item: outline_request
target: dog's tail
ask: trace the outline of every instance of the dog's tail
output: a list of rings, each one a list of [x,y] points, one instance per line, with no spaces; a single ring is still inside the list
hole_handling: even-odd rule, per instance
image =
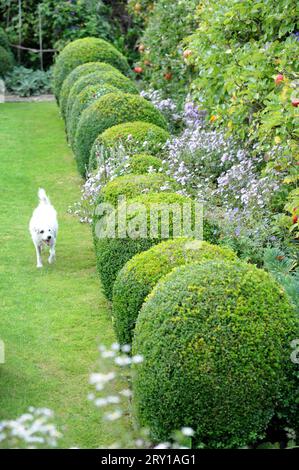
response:
[[[42,188],[41,187],[38,191],[38,195],[40,202],[44,202],[46,204],[50,204],[50,201],[44,189]]]

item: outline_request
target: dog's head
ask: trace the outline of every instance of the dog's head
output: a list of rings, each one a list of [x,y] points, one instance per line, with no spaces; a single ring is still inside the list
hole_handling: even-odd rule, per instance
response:
[[[42,243],[43,242],[48,245],[51,245],[55,237],[55,233],[53,229],[49,226],[47,226],[45,225],[35,229],[36,236],[38,243]]]

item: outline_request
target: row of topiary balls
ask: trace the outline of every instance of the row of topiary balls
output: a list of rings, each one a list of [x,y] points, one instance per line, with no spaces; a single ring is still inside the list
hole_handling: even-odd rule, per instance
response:
[[[113,303],[113,318],[116,333],[120,344],[133,344],[133,353],[143,355],[144,360],[133,373],[134,407],[141,425],[149,427],[154,439],[168,439],[174,429],[189,425],[195,431],[194,442],[202,442],[211,447],[241,447],[263,436],[270,421],[277,411],[290,414],[290,403],[294,398],[294,365],[290,360],[290,343],[298,334],[298,324],[294,310],[283,291],[266,272],[241,262],[230,249],[218,246],[215,229],[208,221],[204,221],[204,243],[188,238],[174,238],[170,220],[169,240],[163,241],[160,235],[153,238],[129,237],[97,238],[96,227],[99,216],[95,215],[93,225],[98,269],[106,295]],[[117,204],[119,196],[126,196],[130,203],[141,203],[148,213],[152,204],[177,204],[181,206],[191,200],[178,193],[178,185],[164,174],[158,152],[169,136],[165,119],[151,103],[139,96],[137,87],[130,78],[130,71],[126,59],[111,45],[100,39],[86,38],[70,43],[58,57],[54,71],[54,91],[66,123],[67,136],[74,152],[81,176],[96,166],[98,148],[110,149],[130,136],[130,160],[127,174],[107,183],[99,195],[99,201],[109,203],[121,210]],[[138,155],[145,141],[153,155]],[[138,204],[132,213],[126,216],[128,220],[140,210]],[[149,167],[157,171],[149,174]]]

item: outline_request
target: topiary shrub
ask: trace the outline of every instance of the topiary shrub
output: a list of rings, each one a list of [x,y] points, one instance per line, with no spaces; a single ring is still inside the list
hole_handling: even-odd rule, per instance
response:
[[[116,206],[120,197],[126,197],[126,199],[131,199],[138,196],[143,193],[147,193],[158,192],[164,190],[177,189],[177,185],[174,181],[170,181],[170,178],[163,174],[159,173],[154,173],[150,174],[135,174],[120,176],[107,183],[101,191],[100,200],[113,205]]]
[[[170,137],[170,134],[163,128],[151,123],[140,121],[135,121],[131,122],[126,122],[109,128],[99,136],[95,142],[92,152],[96,152],[98,146],[103,146],[108,149],[106,150],[113,149],[117,146],[122,145],[130,154],[139,153],[142,151],[148,152],[153,155],[159,154],[163,146]]]
[[[149,154],[144,153],[140,154],[136,154],[131,156],[128,162],[127,172],[133,174],[143,174],[148,173],[153,170],[160,173],[163,169],[163,165],[161,159]]]
[[[193,263],[203,263],[207,261],[220,259],[229,260],[234,260],[237,258],[235,253],[228,248],[224,248],[201,241],[188,238],[178,238],[180,239],[169,240],[158,244],[146,251],[136,255],[130,260],[126,264],[118,274],[113,289],[113,311],[114,325],[117,337],[120,344],[131,344],[134,332],[135,324],[140,310],[145,299],[160,279],[174,268],[183,265]]]
[[[60,93],[59,98],[59,102],[61,113],[64,118],[66,117],[66,111],[68,98],[71,90],[74,84],[81,78],[85,76],[96,72],[100,73],[107,72],[115,72],[121,74],[116,68],[109,64],[100,62],[90,62],[79,66],[74,69],[67,77],[64,81]]]
[[[120,91],[114,86],[103,83],[97,83],[97,84],[86,86],[77,96],[74,100],[70,111],[66,121],[66,125],[69,142],[73,146],[77,128],[82,112],[95,101],[106,94]]]
[[[75,141],[75,154],[79,171],[81,175],[85,175],[86,167],[89,162],[89,158],[93,144],[98,135],[102,133],[107,129],[115,125],[134,120],[138,120],[151,123],[166,129],[168,125],[161,113],[150,103],[142,97],[123,93],[112,93],[102,97],[86,109],[82,114],[78,126]]]
[[[240,447],[248,444],[263,436],[266,428],[285,389],[288,369],[293,367],[290,357],[290,342],[298,334],[298,320],[282,289],[266,272],[240,262],[216,261],[202,264],[195,264],[177,268],[158,283],[143,306],[137,320],[133,345],[133,354],[141,354],[144,359],[133,376],[135,406],[141,425],[149,427],[154,437],[158,439],[168,438],[173,430],[186,426],[193,427],[195,443],[200,441],[209,447]]]
[[[99,215],[95,215],[93,223],[94,238],[97,262],[97,269],[100,276],[105,293],[110,301],[112,298],[112,291],[114,282],[119,271],[125,264],[130,259],[136,254],[146,250],[161,241],[161,220],[158,225],[159,229],[157,234],[152,235],[150,231],[150,210],[156,204],[175,204],[180,208],[186,203],[193,203],[190,198],[174,193],[153,193],[141,195],[128,201],[126,214],[124,214],[124,205],[120,205],[111,215],[106,218],[102,219]],[[170,214],[168,227],[170,232],[162,238],[173,238],[173,216]],[[116,228],[110,233],[100,233],[102,226]],[[138,217],[145,219],[145,227],[141,222],[139,232],[138,230]],[[145,228],[145,233],[142,232],[142,228]],[[137,226],[136,233],[134,231],[135,226]],[[124,225],[128,230],[123,230]]]
[[[67,102],[66,107],[64,111],[66,120],[68,120],[69,116],[71,115],[73,106],[79,93],[86,87],[90,85],[94,85],[99,84],[113,86],[119,91],[127,92],[134,94],[138,94],[138,91],[135,85],[131,80],[120,73],[118,71],[114,72],[110,72],[94,72],[90,74],[84,76],[80,78],[75,82],[70,91]]]
[[[0,27],[0,47],[2,47],[7,50],[10,51],[10,46],[8,37],[6,33],[3,28]]]
[[[143,150],[149,152],[153,155],[158,154],[163,151],[163,147],[166,141],[170,138],[170,134],[164,129],[153,124],[141,121],[135,121],[131,122],[127,122],[109,128],[97,137],[91,150],[89,162],[90,164],[90,168],[95,169],[103,157],[104,154],[106,160],[110,160],[114,157],[116,152],[120,152],[125,155],[135,155]]]
[[[64,81],[74,68],[82,64],[89,62],[104,62],[110,64],[126,74],[131,73],[126,59],[119,51],[106,41],[98,38],[90,37],[76,40],[67,45],[58,56],[54,67],[53,76],[53,89],[57,100],[59,99],[59,95]]]
[[[12,70],[14,63],[14,58],[12,53],[4,48],[5,47],[0,46],[0,77],[4,77],[6,74]]]

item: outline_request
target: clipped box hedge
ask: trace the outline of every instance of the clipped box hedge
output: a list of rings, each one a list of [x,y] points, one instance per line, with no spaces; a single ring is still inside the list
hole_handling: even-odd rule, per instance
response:
[[[125,122],[121,124],[110,127],[97,137],[92,147],[90,155],[90,167],[95,169],[100,155],[104,152],[106,160],[107,159],[116,152],[114,151],[121,147],[123,152],[129,155],[139,154],[144,152],[149,153],[154,156],[156,155],[160,155],[164,145],[171,135],[163,128],[154,124],[142,121],[133,121],[131,122]]]
[[[121,93],[112,93],[104,96],[87,108],[82,114],[78,125],[75,142],[75,153],[78,169],[81,175],[85,175],[86,169],[88,165],[92,147],[97,137],[110,127],[129,121],[136,120],[144,121],[161,127],[165,129],[168,127],[164,117],[153,105],[143,98],[137,95]]]
[[[116,71],[116,73],[107,71],[108,72],[94,72],[84,76],[80,78],[75,82],[70,91],[66,106],[65,115],[67,121],[71,115],[73,106],[76,101],[78,94],[88,86],[93,85],[100,85],[107,86],[107,85],[115,87],[119,91],[127,92],[133,94],[138,94],[138,90],[133,82],[122,74]]]
[[[53,90],[57,100],[59,100],[60,92],[64,81],[71,72],[78,66],[88,62],[102,62],[110,64],[125,74],[130,74],[130,69],[126,58],[113,46],[109,43],[99,38],[90,37],[76,40],[67,45],[61,52],[57,58],[53,72]]]
[[[183,265],[193,263],[203,263],[207,261],[222,259],[225,260],[237,260],[236,254],[228,248],[210,244],[207,242],[185,238],[170,240],[158,244],[146,251],[136,255],[130,260],[126,264],[119,273],[114,284],[113,293],[113,316],[115,329],[118,341],[122,344],[131,344],[133,337],[135,325],[139,312],[145,299],[160,279],[174,268]]]
[[[178,189],[176,182],[162,173],[153,173],[151,174],[131,174],[117,177],[105,185],[101,191],[100,200],[113,205],[116,206],[120,198],[124,197],[128,200],[136,197],[142,194],[146,194],[156,192],[168,191]]]
[[[159,172],[163,171],[164,167],[162,161],[157,157],[150,154],[144,153],[136,154],[131,156],[127,164],[127,172],[131,174],[145,174],[151,171]]]
[[[104,63],[100,62],[89,62],[75,68],[67,77],[64,81],[60,93],[59,98],[59,102],[61,113],[64,119],[66,118],[66,114],[68,98],[72,88],[77,81],[83,77],[91,74],[96,72],[100,73],[107,72],[113,72],[122,75],[117,69],[109,64]]]
[[[95,214],[93,225],[95,247],[96,251],[97,267],[104,291],[109,300],[112,300],[112,295],[113,285],[117,275],[121,268],[136,254],[148,249],[153,245],[162,241],[160,232],[153,239],[149,231],[150,223],[150,209],[155,204],[175,204],[181,207],[184,203],[189,203],[193,204],[190,198],[172,192],[154,193],[144,194],[127,201],[127,205],[134,205],[124,216],[124,221],[127,226],[134,225],[134,221],[145,214],[146,220],[146,236],[130,236],[126,233],[118,234],[119,224],[119,220],[123,220],[123,205],[120,205],[111,216],[105,219],[104,227],[116,227],[115,233],[98,237],[99,230],[96,225],[103,220]],[[173,229],[172,216],[170,216],[169,225],[169,236],[166,238],[173,238]],[[159,222],[159,230],[161,225]]]
[[[70,143],[73,148],[73,146],[78,125],[82,112],[98,99],[106,94],[120,91],[114,86],[103,83],[95,83],[97,84],[87,86],[78,94],[74,100],[70,111],[66,121],[66,125],[68,137]]]
[[[108,149],[122,144],[125,149],[131,154],[145,152],[155,155],[160,153],[163,146],[170,137],[169,132],[155,124],[141,121],[135,121],[131,122],[127,122],[111,127],[100,135],[95,144],[103,145]]]
[[[290,369],[294,366],[290,359],[290,342],[298,335],[298,319],[284,292],[269,274],[253,266],[238,262],[217,261],[201,264],[188,265],[176,269],[158,283],[143,306],[137,320],[133,345],[133,354],[142,354],[144,362],[137,366],[133,374],[134,404],[141,426],[149,427],[155,439],[168,439],[174,430],[189,425],[195,432],[194,441],[215,448],[223,447],[228,448],[241,447],[252,443],[263,436],[279,402],[286,393]]]

